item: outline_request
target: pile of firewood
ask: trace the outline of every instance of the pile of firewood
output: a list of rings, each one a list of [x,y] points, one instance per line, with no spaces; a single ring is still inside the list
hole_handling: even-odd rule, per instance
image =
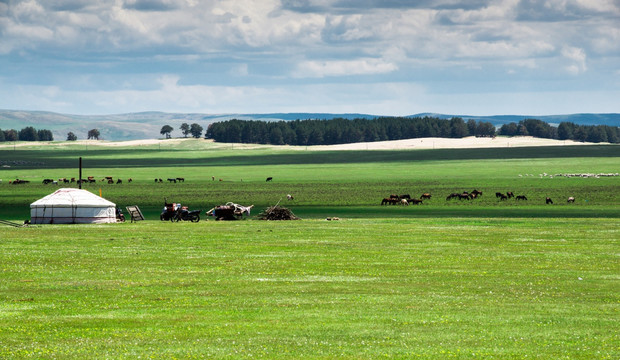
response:
[[[299,220],[300,218],[294,215],[290,209],[276,205],[266,209],[257,216],[257,219],[262,220]]]

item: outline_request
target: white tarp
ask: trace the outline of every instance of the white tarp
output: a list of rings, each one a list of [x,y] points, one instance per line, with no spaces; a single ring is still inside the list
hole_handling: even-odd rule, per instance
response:
[[[61,188],[53,193],[42,198],[34,202],[30,205],[31,209],[31,224],[63,224],[86,223],[112,223],[116,222],[115,204],[103,198],[93,194],[85,190],[69,188]]]

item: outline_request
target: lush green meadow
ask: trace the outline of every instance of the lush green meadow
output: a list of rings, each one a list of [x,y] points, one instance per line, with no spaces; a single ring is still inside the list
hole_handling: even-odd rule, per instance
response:
[[[414,358],[617,359],[620,355],[620,264],[618,260],[620,231],[620,178],[552,178],[538,174],[619,172],[620,146],[405,151],[317,152],[266,148],[243,150],[188,141],[175,148],[153,146],[118,148],[71,146],[0,148],[0,162],[11,166],[0,169],[0,218],[17,221],[29,218],[29,204],[58,187],[40,184],[43,178],[77,177],[78,157],[83,157],[84,176],[123,178],[123,185],[98,183],[83,186],[122,206],[139,205],[148,217],[144,222],[101,225],[37,225],[24,228],[0,227],[0,358]],[[157,220],[164,198],[206,210],[227,200],[258,207],[251,215],[279,201],[303,218],[299,221],[267,222],[250,219],[233,222],[170,223]],[[420,206],[380,206],[381,199],[392,193],[418,195],[430,191],[434,197]],[[472,201],[445,201],[448,193],[480,189],[485,195]],[[527,195],[528,202],[499,201],[494,195],[496,191]],[[153,178],[186,177],[186,182],[155,184]],[[8,185],[15,178],[30,180],[30,184]],[[543,204],[546,196],[554,198],[554,205]],[[339,216],[341,221],[325,221],[326,216]],[[575,204],[566,203],[567,196],[576,196]]]
[[[279,150],[267,147],[251,150],[232,149],[198,141],[189,141],[181,144],[178,149],[152,145],[134,148],[78,147],[74,146],[38,147],[22,150],[0,149],[0,161],[15,162],[11,167],[0,170],[0,192],[4,206],[0,210],[0,219],[26,219],[29,215],[29,204],[53,191],[56,186],[40,184],[45,177],[51,179],[78,177],[79,156],[83,158],[83,177],[92,176],[99,180],[107,176],[124,179],[124,183],[111,185],[100,181],[94,184],[84,184],[84,188],[103,196],[120,206],[139,205],[149,219],[157,219],[165,198],[198,209],[206,210],[229,201],[264,208],[283,200],[288,206],[312,218],[327,216],[375,216],[378,211],[397,216],[423,215],[436,216],[538,216],[604,216],[619,217],[620,177],[590,178],[540,177],[540,174],[589,173],[615,173],[620,171],[620,146],[595,146],[483,149],[399,151],[351,151],[329,152]],[[408,194],[418,198],[425,191],[434,195],[423,207],[400,209],[378,207],[382,199],[392,194]],[[474,201],[445,201],[447,194],[480,189],[485,195]],[[493,194],[508,191],[529,197],[527,202],[498,201]],[[30,184],[22,186],[9,185],[8,181],[16,178],[30,180]],[[185,183],[168,183],[166,178],[185,177]],[[553,207],[543,205],[547,195],[556,201]],[[565,204],[569,196],[577,197],[575,204]],[[286,202],[286,194],[293,194],[294,201]],[[154,178],[163,178],[164,184],[155,183]],[[269,176],[275,179],[271,182],[264,181]],[[129,177],[135,181],[127,183]]]

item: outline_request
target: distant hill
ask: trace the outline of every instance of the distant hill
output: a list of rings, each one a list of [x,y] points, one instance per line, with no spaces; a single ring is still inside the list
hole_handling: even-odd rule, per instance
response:
[[[210,123],[232,119],[274,121],[288,121],[292,120],[344,118],[348,119],[361,118],[370,119],[382,116],[378,115],[351,113],[340,114],[334,113],[281,113],[259,114],[214,114],[146,112],[123,114],[101,115],[75,115],[38,111],[0,110],[0,129],[14,129],[19,130],[30,125],[37,129],[47,129],[52,131],[56,140],[65,140],[68,132],[74,132],[79,139],[86,139],[88,131],[95,128],[99,130],[102,139],[114,141],[159,138],[162,125],[171,125],[174,129],[172,137],[182,137],[179,127],[183,123],[197,123],[206,129]],[[616,113],[608,114],[580,114],[543,116],[521,115],[476,116],[427,113],[421,113],[407,116],[408,117],[421,117],[426,116],[442,118],[460,117],[466,120],[487,121],[497,126],[530,118],[538,119],[556,125],[563,121],[571,122],[584,125],[601,125],[620,126],[620,114]]]
[[[410,116],[414,117],[418,116],[420,117],[427,116],[448,119],[454,117],[460,117],[466,120],[472,119],[478,121],[486,121],[491,123],[496,126],[501,126],[501,125],[513,122],[517,123],[522,120],[527,119],[537,119],[556,126],[562,122],[570,122],[581,125],[597,125],[620,126],[620,114],[616,113],[602,114],[585,113],[581,114],[553,115],[542,116],[530,115],[504,115],[482,116],[460,115],[451,115],[428,113],[423,113]]]

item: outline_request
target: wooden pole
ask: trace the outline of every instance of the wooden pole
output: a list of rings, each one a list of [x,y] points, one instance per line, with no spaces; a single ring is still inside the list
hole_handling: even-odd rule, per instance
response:
[[[78,181],[79,185],[79,189],[82,189],[82,157],[79,157],[79,179]]]

